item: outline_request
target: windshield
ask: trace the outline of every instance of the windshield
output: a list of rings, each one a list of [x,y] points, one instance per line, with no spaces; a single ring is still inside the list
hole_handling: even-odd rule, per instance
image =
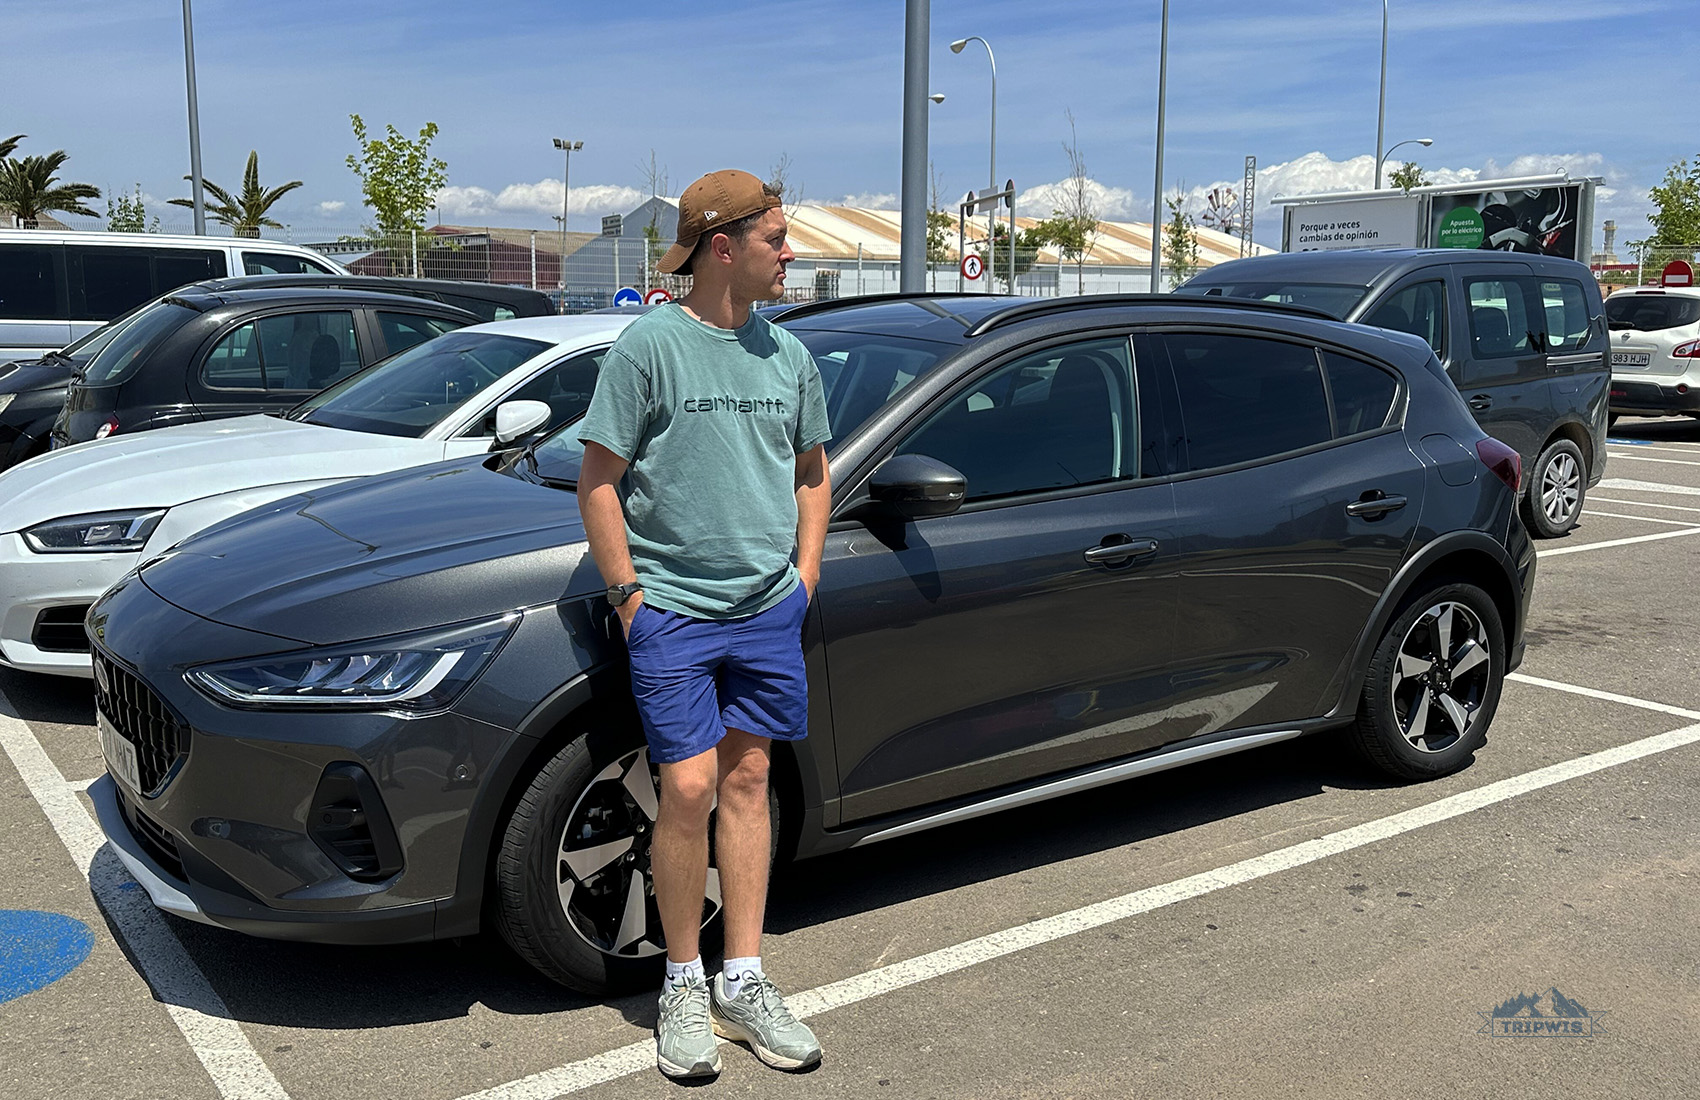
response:
[[[1678,295],[1656,294],[1620,294],[1605,299],[1605,312],[1610,328],[1650,332],[1689,325],[1700,321],[1700,298]]]
[[[83,374],[83,383],[93,385],[114,384],[122,381],[134,372],[157,344],[197,315],[196,311],[169,301],[160,301],[145,307],[127,322],[118,319],[95,334],[110,332],[106,343],[89,359]]]
[[[1178,289],[1178,293],[1260,300],[1305,306],[1323,311],[1343,320],[1368,292],[1368,287],[1352,285],[1266,281],[1197,286],[1189,284]]]
[[[552,345],[542,341],[488,333],[454,331],[414,346],[317,394],[288,413],[288,418],[328,426],[385,435],[420,438],[472,397],[530,359],[550,350]]]
[[[884,405],[953,350],[957,345],[865,332],[792,330],[812,355],[821,374],[833,440],[826,445],[829,454]],[[570,425],[539,443],[533,452],[537,474],[553,482],[577,484],[584,448],[577,438],[577,425]]]

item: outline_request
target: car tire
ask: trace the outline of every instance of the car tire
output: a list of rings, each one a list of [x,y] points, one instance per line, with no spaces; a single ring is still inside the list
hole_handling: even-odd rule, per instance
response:
[[[1557,439],[1550,443],[1538,456],[1532,468],[1522,508],[1524,520],[1530,532],[1539,538],[1549,539],[1564,536],[1575,526],[1581,514],[1586,490],[1585,466],[1580,448],[1569,439]]]
[[[1502,621],[1496,603],[1480,588],[1467,583],[1446,583],[1406,600],[1383,634],[1366,675],[1357,719],[1352,729],[1354,743],[1370,763],[1387,774],[1404,780],[1425,780],[1447,775],[1467,765],[1484,742],[1502,692],[1507,654]]]
[[[648,862],[658,791],[646,744],[630,721],[608,720],[568,743],[543,765],[514,805],[504,831],[494,870],[493,917],[504,939],[523,960],[561,985],[598,997],[660,984],[666,947],[654,900]],[[709,889],[705,900],[701,952],[706,957],[718,952],[720,906],[711,817]],[[770,784],[769,799],[775,843],[778,836],[777,797]]]

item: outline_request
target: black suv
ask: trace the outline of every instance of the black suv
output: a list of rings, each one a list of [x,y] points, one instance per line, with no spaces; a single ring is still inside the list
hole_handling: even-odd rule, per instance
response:
[[[1599,286],[1586,267],[1570,259],[1456,249],[1372,249],[1289,253],[1231,261],[1206,270],[1179,288],[1179,292],[1303,304],[1340,318],[1417,335],[1433,349],[1485,431],[1518,450],[1527,473],[1522,515],[1533,533],[1550,539],[1568,532],[1580,518],[1585,492],[1603,477],[1610,377],[1606,358],[1608,338]]]
[[[52,432],[52,446],[59,447],[109,436],[221,417],[286,411],[308,396],[370,364],[447,331],[478,322],[476,315],[446,303],[370,290],[306,288],[250,288],[235,283],[217,288],[201,284],[187,286],[137,311],[72,379]]]
[[[783,315],[820,366],[832,425],[833,509],[819,585],[805,623],[811,737],[774,746],[779,853],[812,857],[1319,731],[1341,730],[1390,776],[1427,779],[1465,767],[1483,744],[1507,672],[1520,663],[1535,557],[1516,514],[1517,453],[1483,434],[1424,342],[1295,308],[1164,295],[1023,301],[987,296],[852,300]],[[631,700],[625,650],[584,536],[573,491],[582,451],[571,425],[521,451],[418,467],[285,498],[195,535],[117,584],[88,614],[109,775],[89,790],[113,848],[163,909],[251,934],[331,942],[390,942],[460,936],[494,925],[530,963],[563,983],[592,992],[657,980],[664,945],[648,878],[656,785]]]
[[[521,287],[471,281],[418,278],[394,276],[283,274],[209,280],[199,285],[214,290],[266,287],[270,288],[335,287],[400,294],[443,302],[466,310],[485,322],[523,317],[555,315],[558,311],[550,297],[542,291]]]

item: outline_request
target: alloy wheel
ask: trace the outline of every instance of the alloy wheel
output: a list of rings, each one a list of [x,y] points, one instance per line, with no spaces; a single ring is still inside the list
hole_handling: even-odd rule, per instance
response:
[[[1557,526],[1564,526],[1570,522],[1579,503],[1581,490],[1581,479],[1579,465],[1571,454],[1559,450],[1547,464],[1542,473],[1540,492],[1542,509],[1548,521]]]
[[[649,856],[658,808],[658,782],[645,747],[629,752],[600,771],[585,788],[569,813],[556,851],[558,901],[571,927],[592,947],[611,956],[637,958],[659,955],[666,947],[654,896]],[[704,924],[718,914],[721,904],[719,877],[713,865],[712,846],[704,909]]]
[[[1466,736],[1489,689],[1492,664],[1487,633],[1479,617],[1464,603],[1448,601],[1431,606],[1409,628],[1397,652],[1392,685],[1394,718],[1402,736],[1413,748],[1426,753],[1442,752]]]

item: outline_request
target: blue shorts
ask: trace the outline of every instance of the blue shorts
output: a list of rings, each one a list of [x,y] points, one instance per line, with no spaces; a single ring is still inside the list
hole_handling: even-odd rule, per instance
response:
[[[777,605],[751,616],[729,620],[700,619],[640,603],[627,636],[633,691],[653,762],[674,764],[717,746],[729,727],[777,740],[799,740],[807,733],[807,682],[800,640],[809,600],[802,583]]]

